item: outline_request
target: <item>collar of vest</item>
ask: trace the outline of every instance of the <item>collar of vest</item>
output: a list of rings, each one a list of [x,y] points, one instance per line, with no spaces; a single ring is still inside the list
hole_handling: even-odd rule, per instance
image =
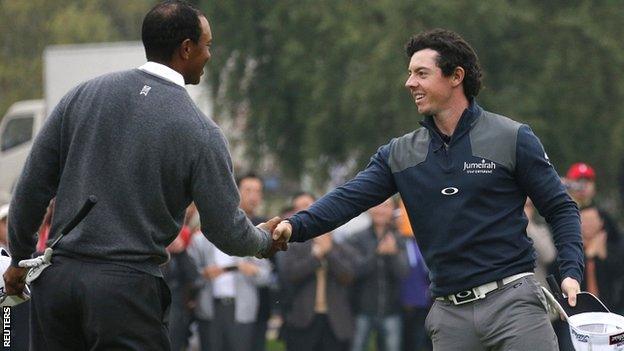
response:
[[[458,140],[471,129],[476,123],[478,119],[483,112],[483,110],[477,103],[475,98],[472,98],[470,104],[463,112],[460,118],[457,126],[450,140],[449,145],[453,144],[457,140]],[[440,147],[444,144],[440,132],[436,126],[434,121],[433,116],[427,115],[424,120],[420,122],[421,125],[428,129],[432,139],[436,146]]]

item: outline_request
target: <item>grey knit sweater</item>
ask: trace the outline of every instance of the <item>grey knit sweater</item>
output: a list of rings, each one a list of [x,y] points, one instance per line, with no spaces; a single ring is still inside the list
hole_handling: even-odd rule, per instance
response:
[[[87,259],[114,262],[160,276],[159,265],[167,260],[165,248],[179,232],[185,209],[191,201],[195,201],[203,224],[202,233],[223,252],[237,256],[254,255],[270,246],[270,234],[254,227],[239,208],[239,195],[235,184],[227,142],[218,126],[199,111],[184,88],[162,78],[135,69],[106,75],[81,84],[68,93],[54,109],[35,141],[14,193],[9,216],[9,240],[14,266],[21,259],[29,258],[34,251],[35,235],[50,199],[56,196],[56,208],[53,219],[49,243],[58,236],[62,227],[71,220],[87,197],[92,193],[98,197],[98,203],[87,217],[55,247],[55,254]]]

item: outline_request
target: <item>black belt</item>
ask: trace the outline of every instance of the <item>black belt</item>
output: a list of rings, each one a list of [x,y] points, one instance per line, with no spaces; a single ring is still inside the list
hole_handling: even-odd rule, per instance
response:
[[[214,298],[214,302],[218,304],[225,305],[230,305],[235,304],[235,298],[233,297],[222,297],[220,298]]]

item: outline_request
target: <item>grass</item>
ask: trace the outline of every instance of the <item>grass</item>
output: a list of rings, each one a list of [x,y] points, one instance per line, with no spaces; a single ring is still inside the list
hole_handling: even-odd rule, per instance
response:
[[[285,345],[283,342],[276,340],[268,340],[266,346],[266,350],[269,351],[285,351]]]
[[[285,351],[286,349],[285,345],[282,341],[276,340],[268,340],[266,346],[266,350],[269,351]],[[368,347],[368,351],[374,351],[376,350],[375,345],[376,336],[374,336],[369,339]]]

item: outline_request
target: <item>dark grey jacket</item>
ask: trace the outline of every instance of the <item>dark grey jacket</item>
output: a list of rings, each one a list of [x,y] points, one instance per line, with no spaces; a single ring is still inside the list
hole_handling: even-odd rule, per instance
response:
[[[314,309],[316,293],[316,271],[321,265],[321,261],[312,255],[312,240],[304,243],[295,243],[290,245],[288,251],[279,254],[278,258],[280,277],[285,289],[290,295],[290,299],[286,313],[286,322],[288,327],[305,328],[309,326],[313,320],[315,313]],[[332,249],[326,256],[326,261],[328,270],[327,281],[327,289],[328,319],[334,333],[341,340],[347,340],[352,338],[354,331],[354,322],[350,304],[349,287],[353,282],[356,254],[352,248],[334,242]]]
[[[159,265],[167,260],[165,248],[179,232],[186,207],[194,200],[204,223],[203,234],[224,252],[233,255],[253,255],[270,246],[269,234],[254,227],[239,207],[239,196],[232,172],[232,165],[225,138],[218,126],[199,111],[184,87],[138,69],[106,75],[84,83],[70,91],[53,110],[35,141],[15,191],[11,206],[9,233],[14,266],[22,259],[29,258],[34,249],[36,232],[50,199],[56,196],[56,207],[53,219],[50,238],[55,239],[62,227],[72,218],[89,195],[95,194],[100,200],[91,212],[55,249],[55,254],[117,262],[156,275],[160,275]]]
[[[357,252],[356,279],[353,291],[355,313],[367,315],[383,317],[401,312],[400,293],[401,282],[409,272],[409,263],[403,240],[396,231],[388,231],[385,235],[394,235],[399,251],[396,255],[379,255],[376,251],[379,242],[373,228],[371,227],[363,231],[356,233],[349,237],[346,244],[351,245]]]

